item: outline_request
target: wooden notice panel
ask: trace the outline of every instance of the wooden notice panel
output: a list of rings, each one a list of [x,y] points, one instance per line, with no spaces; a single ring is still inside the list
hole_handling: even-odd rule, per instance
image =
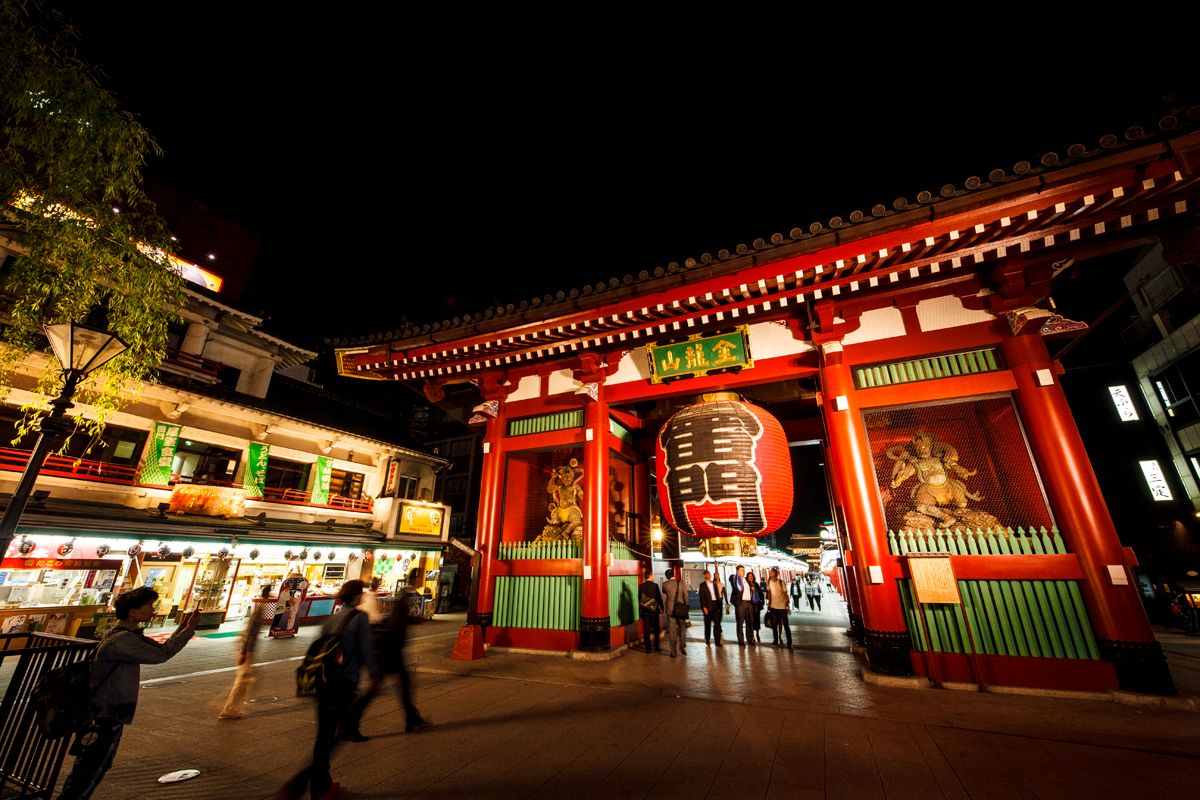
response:
[[[917,602],[922,604],[935,603],[961,604],[961,600],[949,555],[935,555],[923,556],[910,554],[907,559],[917,597]]]

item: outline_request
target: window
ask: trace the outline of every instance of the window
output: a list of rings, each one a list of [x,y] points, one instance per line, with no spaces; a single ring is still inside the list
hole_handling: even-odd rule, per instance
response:
[[[241,374],[241,370],[224,364],[218,372],[218,380],[220,385],[231,390],[236,391]]]
[[[355,500],[361,499],[364,474],[336,469],[332,469],[331,473],[329,493],[331,497],[335,495]]]
[[[417,477],[409,475],[403,475],[399,476],[398,495],[401,499],[417,499],[419,479]]]
[[[137,467],[149,433],[114,425],[109,423],[100,437],[91,437],[81,432],[71,436],[65,455],[90,461]],[[11,443],[15,436],[20,419],[18,414],[6,411],[0,414],[0,447],[32,450],[37,440],[37,433],[30,433],[15,445]]]
[[[466,494],[468,486],[468,477],[452,477],[445,480],[443,495],[448,496],[453,496]]]
[[[265,488],[306,491],[311,464],[294,462],[269,456],[265,482]]]
[[[180,439],[172,465],[172,473],[195,481],[232,482],[241,456],[241,451],[227,449],[197,441]]]
[[[1200,354],[1193,354],[1179,360],[1151,378],[1151,383],[1165,409],[1171,425],[1176,430],[1200,419],[1200,409],[1196,402],[1196,394],[1200,392]]]

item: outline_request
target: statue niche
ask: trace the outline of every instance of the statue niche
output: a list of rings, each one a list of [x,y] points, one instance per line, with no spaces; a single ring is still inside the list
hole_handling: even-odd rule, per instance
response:
[[[910,492],[911,508],[906,511],[901,521],[901,527],[921,530],[950,529],[958,527],[977,528],[999,527],[999,520],[992,515],[977,509],[969,508],[969,501],[980,501],[982,497],[968,491],[963,481],[977,474],[958,464],[958,453],[954,447],[938,440],[935,434],[918,431],[907,446],[901,445],[888,449],[885,456],[894,462],[890,484],[892,489],[898,488],[915,475],[919,481]]]
[[[568,465],[552,469],[547,491],[551,496],[553,501],[548,506],[549,516],[541,534],[534,540],[539,542],[578,539],[582,537],[583,516],[578,501],[584,490],[579,484],[584,474],[576,459],[571,459]]]

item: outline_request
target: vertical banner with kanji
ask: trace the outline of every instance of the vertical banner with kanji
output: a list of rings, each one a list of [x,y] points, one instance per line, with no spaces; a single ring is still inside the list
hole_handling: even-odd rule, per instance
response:
[[[246,498],[262,498],[265,484],[270,444],[249,443],[249,457],[245,473],[243,477],[243,486],[246,491]]]
[[[182,426],[156,422],[153,434],[148,444],[147,453],[140,476],[140,484],[169,486],[174,456]]]
[[[329,492],[333,459],[325,457],[317,457],[317,470],[311,496],[311,503],[315,505],[326,505],[329,501]]]

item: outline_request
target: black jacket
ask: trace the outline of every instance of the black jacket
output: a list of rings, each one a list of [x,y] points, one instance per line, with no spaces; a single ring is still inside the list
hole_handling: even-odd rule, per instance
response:
[[[661,615],[664,606],[661,591],[658,585],[652,580],[645,580],[639,586],[639,608],[641,608],[642,601],[647,598],[652,599],[656,604],[657,610]]]

